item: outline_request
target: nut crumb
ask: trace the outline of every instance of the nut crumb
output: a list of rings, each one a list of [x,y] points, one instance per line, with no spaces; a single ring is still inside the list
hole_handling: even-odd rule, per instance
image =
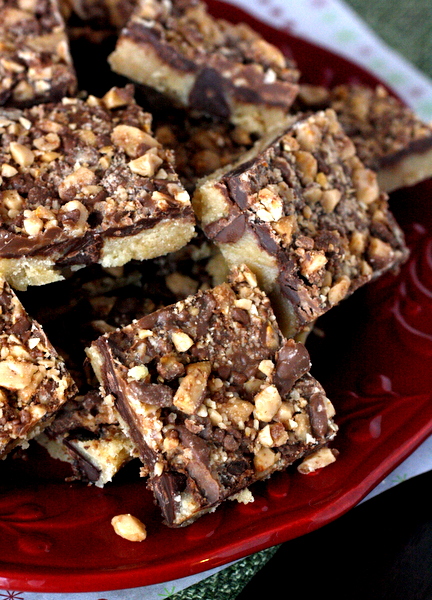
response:
[[[313,472],[326,466],[336,461],[336,457],[332,450],[328,448],[322,448],[317,451],[311,454],[306,458],[302,462],[297,468],[300,473],[305,474]]]
[[[227,499],[231,500],[236,501],[243,504],[247,504],[255,501],[252,493],[251,492],[247,487],[239,492],[236,493],[232,495]]]
[[[140,542],[146,539],[147,534],[145,525],[137,518],[129,514],[120,514],[122,515],[117,515],[112,518],[111,523],[116,534],[129,541]]]

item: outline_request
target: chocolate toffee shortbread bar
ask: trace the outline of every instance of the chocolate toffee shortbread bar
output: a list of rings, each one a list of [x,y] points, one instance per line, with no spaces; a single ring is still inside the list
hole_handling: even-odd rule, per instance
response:
[[[281,117],[287,113],[297,93],[298,72],[294,65],[278,50],[245,24],[234,25],[223,20],[218,20],[209,15],[205,4],[198,0],[140,0],[131,18],[121,33],[115,51],[110,55],[109,62],[114,71],[137,82],[153,88],[169,97],[179,105],[224,120],[229,120],[250,132],[262,132],[278,124]]]
[[[215,278],[222,280],[225,273],[225,269],[213,276],[209,273],[216,258],[208,242],[201,236],[182,249],[169,255],[140,263],[132,262],[124,267],[108,270],[95,266],[80,271],[66,280],[47,286],[32,287],[23,294],[31,307],[33,312],[61,354],[79,386],[80,394],[61,408],[53,422],[36,440],[47,449],[51,457],[71,463],[75,478],[103,487],[134,455],[134,446],[119,426],[117,410],[108,399],[104,399],[94,388],[98,385],[91,370],[84,362],[84,348],[103,333],[112,331],[152,312],[196,292],[199,288],[208,289]]]
[[[194,118],[186,111],[170,111],[169,114],[154,115],[154,124],[155,136],[163,146],[174,150],[176,170],[183,184],[189,193],[193,192],[198,179],[213,172],[222,167],[233,162],[254,144],[255,138],[240,126],[235,126],[229,123],[215,122],[208,118]]]
[[[206,235],[216,242],[229,265],[245,263],[258,275],[261,285],[272,294],[282,331],[289,337],[307,330],[318,317],[366,282],[399,264],[407,255],[403,234],[389,211],[386,196],[379,191],[374,172],[365,168],[355,153],[355,146],[344,133],[333,111],[329,109],[310,116],[293,116],[291,125],[276,137],[264,137],[235,165],[219,171],[200,182],[194,196],[196,211]]]
[[[135,443],[143,464],[142,475],[149,475],[148,485],[158,501],[166,523],[170,526],[186,525],[253,483],[326,446],[338,430],[333,421],[334,411],[321,386],[309,373],[310,365],[308,353],[303,345],[282,337],[268,299],[258,287],[255,276],[244,266],[232,271],[229,282],[197,294],[136,321],[95,341],[87,351],[104,393],[112,398],[121,416],[125,429]],[[323,466],[333,460],[324,454],[318,462]]]
[[[334,109],[344,130],[354,143],[359,157],[366,166],[376,171],[379,185],[382,190],[388,192],[417,183],[432,176],[432,127],[419,119],[413,111],[392,95],[382,85],[375,88],[359,85],[341,85],[329,90],[319,87],[305,85],[300,87],[299,102],[303,108],[313,108],[327,106]]]
[[[73,478],[102,487],[113,479],[114,475],[128,462],[137,455],[133,443],[123,432],[119,425],[117,412],[111,403],[103,399],[98,390],[91,390],[83,396],[79,396],[69,401],[63,406],[50,426],[36,438],[37,442],[46,448],[52,457],[71,464],[73,471]]]
[[[0,147],[0,273],[18,289],[25,289],[27,285],[37,285],[61,279],[61,268],[99,263],[106,267],[120,266],[133,259],[147,259],[179,249],[194,236],[194,217],[188,193],[183,188],[174,169],[172,152],[161,147],[150,131],[151,116],[135,104],[130,86],[123,89],[113,88],[101,100],[91,96],[86,101],[67,98],[56,104],[44,104],[21,110],[4,111],[0,117],[1,142]]]
[[[69,50],[63,19],[60,13],[57,0],[0,0],[0,105],[17,106],[28,106],[42,102],[55,101],[76,92],[76,79]]]
[[[41,326],[29,317],[15,294],[5,280],[0,279],[0,435],[0,457],[4,456],[16,446],[26,446],[29,439],[33,438],[51,423],[57,410],[77,393],[77,389],[62,360],[48,340]]]

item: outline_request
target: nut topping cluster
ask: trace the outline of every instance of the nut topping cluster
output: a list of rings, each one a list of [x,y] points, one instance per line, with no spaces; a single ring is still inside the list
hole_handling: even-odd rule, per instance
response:
[[[28,106],[36,103],[58,100],[67,95],[73,95],[76,90],[76,79],[69,50],[69,46],[64,24],[57,2],[53,0],[1,0],[0,5],[0,105],[17,106]]]
[[[29,317],[18,299],[7,283],[3,279],[0,283],[0,336],[1,340],[0,349],[0,458],[4,456],[17,445],[26,446],[28,440],[36,435],[52,421],[58,409],[77,392],[76,386],[67,371],[63,361],[48,341],[40,325]]]
[[[182,186],[174,169],[172,152],[164,149],[151,133],[151,117],[134,102],[132,85],[122,89],[112,88],[101,100],[91,95],[85,101],[75,98],[65,98],[59,103],[38,105],[21,111],[4,109],[0,114],[0,272],[12,279],[14,264],[1,259],[43,259],[58,267],[101,262],[107,266],[120,266],[132,258],[148,258],[179,248],[193,236],[194,222],[188,194]],[[167,224],[170,219],[177,228],[177,235],[170,242],[168,230],[164,244],[156,238],[146,245],[134,236]],[[27,281],[13,280],[15,286],[25,288],[26,283],[39,284],[38,277],[30,274]]]
[[[105,393],[112,395],[127,432],[136,443],[143,465],[141,474],[150,476],[149,485],[160,505],[166,522],[172,526],[184,525],[251,483],[287,466],[298,458],[323,446],[334,437],[337,427],[333,422],[334,410],[320,384],[309,375],[310,362],[306,349],[292,340],[283,340],[267,297],[258,288],[255,276],[244,266],[232,273],[230,281],[155,312],[121,329],[104,335],[94,342],[87,352]]]

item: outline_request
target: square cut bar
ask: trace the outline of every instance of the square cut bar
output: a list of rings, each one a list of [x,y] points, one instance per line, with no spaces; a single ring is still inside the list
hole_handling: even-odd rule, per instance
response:
[[[61,268],[99,263],[106,267],[120,266],[133,259],[141,260],[162,255],[180,248],[193,237],[195,221],[188,193],[183,188],[174,169],[172,152],[164,149],[151,133],[151,117],[135,104],[130,86],[123,89],[113,88],[100,100],[91,96],[85,101],[78,99],[63,99],[61,103],[40,105],[21,111],[4,111],[0,119],[1,144],[0,151],[0,273],[18,289],[25,289],[27,285],[38,285],[62,279]]]
[[[253,483],[324,447],[336,435],[337,427],[333,421],[334,411],[321,386],[309,373],[310,363],[308,353],[303,345],[282,337],[267,297],[257,286],[256,278],[246,266],[233,270],[228,282],[160,310],[95,341],[87,351],[105,394],[112,396],[126,428],[136,445],[143,464],[142,475],[149,475],[148,485],[158,501],[166,524],[176,527],[189,524],[202,514],[215,509],[223,500],[237,494]]]
[[[208,15],[205,3],[198,0],[140,0],[131,18],[121,33],[116,48],[109,58],[110,65],[114,71],[137,82],[153,88],[169,97],[179,105],[244,127],[247,131],[261,133],[278,124],[281,117],[287,113],[298,91],[297,80],[299,75],[297,69],[278,49],[267,42],[257,33],[244,24],[234,25]]]
[[[76,90],[76,79],[69,50],[69,45],[62,17],[56,0],[0,0],[0,105],[17,106],[28,106],[42,102],[57,101],[63,97],[73,95]]]
[[[201,181],[194,194],[194,205],[205,234],[217,244],[229,265],[245,263],[258,275],[260,283],[272,296],[280,327],[288,338],[307,331],[318,317],[366,282],[388,270],[394,268],[408,256],[403,234],[389,211],[386,194],[380,193],[374,172],[365,168],[355,153],[354,145],[344,133],[333,111],[329,109],[306,117],[296,116],[278,137],[263,138],[234,166],[228,167]]]
[[[59,408],[77,393],[77,389],[62,360],[48,340],[41,326],[29,317],[15,294],[6,281],[0,280],[0,436],[0,457],[4,456],[16,446],[26,446],[29,439],[37,435],[50,424]]]
[[[92,390],[83,396],[79,396],[69,401],[61,408],[52,424],[41,434],[36,438],[37,442],[44,447],[52,457],[71,464],[73,472],[73,478],[102,487],[113,479],[114,475],[128,462],[137,455],[133,443],[123,432],[119,425],[117,412],[109,402],[105,402],[98,390]]]
[[[432,127],[419,119],[412,110],[392,95],[382,85],[375,88],[358,85],[341,85],[329,90],[319,87],[305,85],[300,87],[299,100],[303,108],[321,108],[327,106],[334,109],[345,132],[353,140],[359,157],[367,167],[376,171],[379,186],[384,191],[389,192],[407,186],[413,185],[432,176]]]

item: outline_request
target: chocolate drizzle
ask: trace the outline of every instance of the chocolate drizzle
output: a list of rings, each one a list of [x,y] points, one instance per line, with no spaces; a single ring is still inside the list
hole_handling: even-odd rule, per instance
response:
[[[286,396],[290,391],[298,379],[299,379],[309,371],[311,365],[309,355],[304,345],[300,343],[296,343],[291,339],[286,341],[279,351],[277,355],[276,369],[274,375],[274,383],[282,397]]]

